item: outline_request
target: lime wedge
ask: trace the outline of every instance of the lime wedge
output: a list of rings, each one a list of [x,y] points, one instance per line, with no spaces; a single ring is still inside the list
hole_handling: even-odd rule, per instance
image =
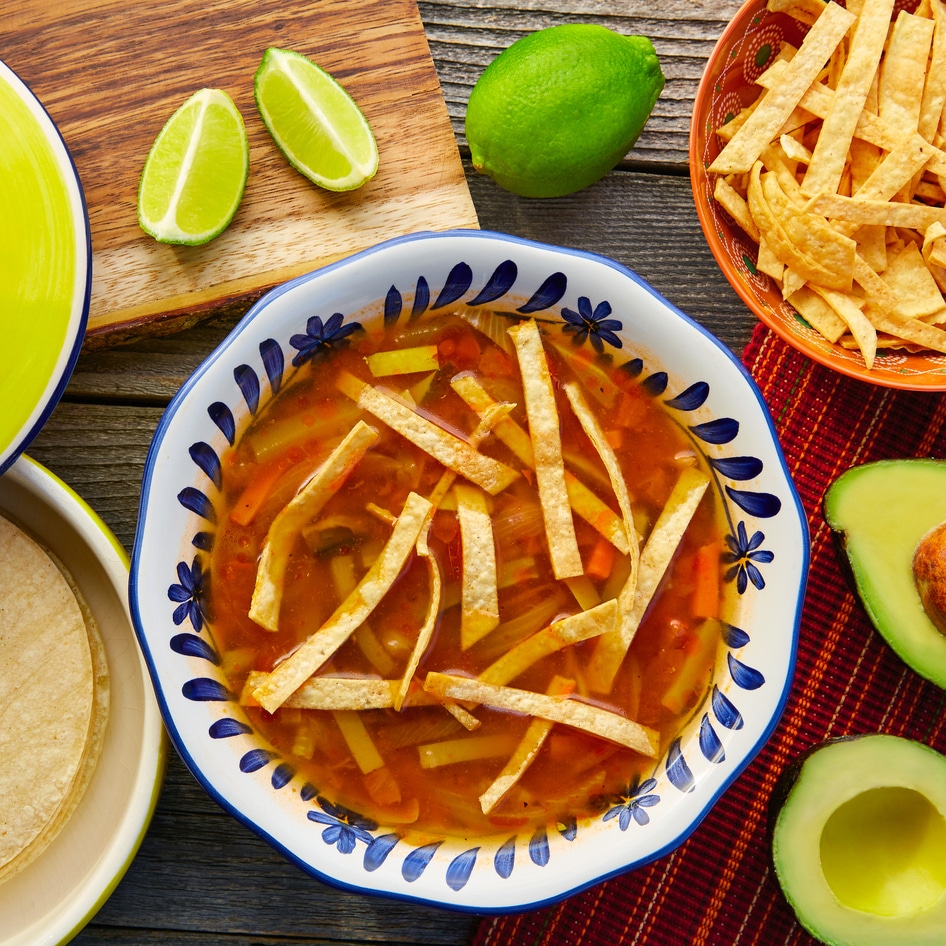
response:
[[[365,117],[350,95],[323,69],[302,55],[290,50],[268,48],[254,77],[255,99],[263,121],[277,145],[293,167],[314,183],[332,191],[349,191],[361,186],[376,174],[379,159],[376,141]]]
[[[248,142],[242,116],[227,93],[216,89],[202,89],[193,95],[173,114],[155,140],[144,166],[138,194],[138,218],[141,229],[162,243],[197,245],[208,242],[226,229],[239,207],[247,181],[249,162]]]

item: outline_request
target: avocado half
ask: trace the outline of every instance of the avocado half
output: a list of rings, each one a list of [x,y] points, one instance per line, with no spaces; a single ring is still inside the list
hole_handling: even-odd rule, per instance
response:
[[[923,744],[896,736],[873,734],[826,742],[807,752],[793,772],[794,780],[775,819],[772,834],[772,854],[777,880],[801,924],[816,938],[830,946],[943,946],[946,934],[946,757]]]
[[[902,660],[923,677],[946,689],[946,639],[926,613],[912,573],[913,556],[921,537],[946,519],[946,460],[919,458],[877,461],[853,467],[835,480],[824,495],[823,508],[824,518],[838,540],[854,586],[872,624]]]

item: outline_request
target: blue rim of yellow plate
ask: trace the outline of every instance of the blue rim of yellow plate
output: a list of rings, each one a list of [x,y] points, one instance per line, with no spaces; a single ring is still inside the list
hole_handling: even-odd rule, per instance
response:
[[[0,474],[6,470],[39,432],[58,402],[73,371],[84,338],[90,305],[92,253],[88,212],[79,176],[67,147],[55,123],[37,97],[12,69],[0,60],[0,354]]]

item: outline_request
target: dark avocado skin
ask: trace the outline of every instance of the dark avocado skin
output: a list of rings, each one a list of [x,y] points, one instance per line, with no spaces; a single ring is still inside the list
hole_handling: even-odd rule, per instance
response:
[[[845,584],[850,593],[859,598],[859,591],[846,549],[846,532],[830,529],[835,556]],[[827,520],[824,510],[824,497],[822,503],[822,515]]]

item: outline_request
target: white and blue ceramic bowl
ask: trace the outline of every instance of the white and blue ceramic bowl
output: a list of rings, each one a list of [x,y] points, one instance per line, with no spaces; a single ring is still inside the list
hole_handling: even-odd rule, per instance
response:
[[[720,343],[624,267],[608,259],[482,231],[456,231],[397,238],[277,288],[259,302],[174,398],[156,432],[145,471],[130,587],[133,618],[173,741],[195,776],[219,803],[308,872],[340,887],[475,912],[511,912],[541,906],[665,854],[685,840],[768,738],[782,713],[791,682],[808,558],[807,525],[761,395],[737,360]],[[724,641],[711,689],[682,733],[646,779],[596,819],[560,829],[482,838],[443,838],[415,847],[396,829],[339,807],[295,773],[292,759],[280,757],[252,727],[219,669],[212,628],[203,608],[207,555],[216,527],[220,457],[270,396],[291,375],[294,360],[354,319],[366,326],[456,305],[482,305],[576,323],[580,342],[610,352],[670,412],[707,459],[727,522],[731,585]]]

